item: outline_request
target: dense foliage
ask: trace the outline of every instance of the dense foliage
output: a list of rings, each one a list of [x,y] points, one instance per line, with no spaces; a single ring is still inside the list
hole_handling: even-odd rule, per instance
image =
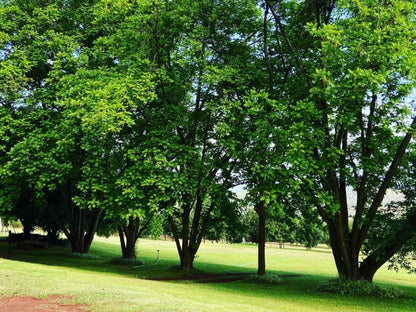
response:
[[[175,240],[182,269],[192,270],[195,256],[203,238],[258,241],[258,274],[265,274],[265,243],[267,239],[302,243],[309,247],[326,240],[331,245],[339,275],[345,279],[372,279],[378,268],[390,259],[393,267],[405,266],[408,253],[413,251],[416,228],[414,184],[414,149],[412,138],[416,121],[412,100],[416,68],[415,1],[383,0],[286,0],[274,1],[234,0],[227,1],[101,0],[80,1],[72,0],[0,1],[0,216],[21,220],[27,236],[35,226],[44,227],[53,242],[61,232],[66,235],[74,252],[87,253],[97,228],[103,234],[119,233],[123,257],[134,258],[137,238],[144,233],[170,233]],[[404,201],[383,208],[383,198],[390,187],[404,194]],[[235,195],[235,186],[243,185],[246,192],[244,200]],[[356,194],[355,203],[348,199],[350,190]]]

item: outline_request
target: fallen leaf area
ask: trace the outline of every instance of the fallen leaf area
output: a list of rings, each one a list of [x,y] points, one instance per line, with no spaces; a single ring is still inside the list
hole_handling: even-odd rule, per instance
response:
[[[64,312],[85,312],[87,311],[85,306],[77,305],[69,305],[60,303],[61,300],[68,297],[57,295],[52,295],[46,298],[22,297],[16,297],[0,298],[0,311],[9,312],[57,312],[55,311]]]

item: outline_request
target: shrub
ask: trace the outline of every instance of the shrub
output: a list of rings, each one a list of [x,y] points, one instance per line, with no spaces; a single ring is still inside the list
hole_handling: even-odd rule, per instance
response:
[[[318,286],[318,290],[328,292],[343,294],[348,294],[362,296],[373,296],[387,298],[394,298],[403,297],[403,294],[397,290],[392,288],[386,289],[373,284],[363,280],[357,281],[353,281],[337,278],[335,279],[331,279],[322,283]]]
[[[145,264],[144,261],[139,260],[137,259],[119,258],[115,258],[111,260],[110,263],[118,265],[127,265],[136,266],[140,266]]]
[[[263,275],[251,275],[244,280],[248,282],[250,283],[267,284],[277,284],[281,283],[281,278],[276,274],[271,273],[267,273]]]
[[[85,259],[90,260],[96,260],[101,258],[97,255],[93,254],[83,253],[72,252],[68,254],[70,255],[68,256],[75,258]]]

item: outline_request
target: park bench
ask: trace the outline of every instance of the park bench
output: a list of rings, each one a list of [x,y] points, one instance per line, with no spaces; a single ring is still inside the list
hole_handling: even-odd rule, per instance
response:
[[[49,245],[49,243],[45,242],[34,241],[30,240],[25,240],[21,241],[11,241],[12,244],[16,244],[19,248],[28,249],[46,249]]]
[[[50,246],[48,242],[45,242],[33,240],[23,240],[15,239],[14,240],[13,235],[10,230],[9,232],[9,236],[5,239],[0,241],[8,243],[8,251],[7,258],[11,259],[11,250],[12,252],[11,246],[14,244],[23,249],[45,249],[49,247]]]

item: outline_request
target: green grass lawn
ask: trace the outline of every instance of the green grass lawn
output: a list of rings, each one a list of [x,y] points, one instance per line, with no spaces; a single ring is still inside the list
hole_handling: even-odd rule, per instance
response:
[[[250,283],[244,280],[224,283],[197,283],[191,280],[151,280],[182,276],[184,273],[177,269],[178,259],[174,242],[164,241],[140,240],[138,246],[138,259],[144,262],[142,266],[112,264],[111,259],[121,256],[117,238],[96,238],[89,255],[85,257],[72,256],[67,249],[29,250],[20,250],[13,247],[13,260],[0,259],[0,296],[30,296],[45,297],[51,294],[62,294],[71,296],[73,303],[89,305],[90,311],[252,311],[260,312],[265,311],[415,311],[416,303],[416,277],[405,272],[396,273],[382,268],[375,278],[375,283],[388,287],[394,287],[405,293],[406,297],[397,299],[388,299],[323,293],[316,290],[318,283],[337,275],[330,249],[320,248],[309,250],[288,247],[281,249],[274,247],[267,247],[267,271],[279,274],[282,278],[282,283],[274,285]],[[202,245],[195,262],[196,272],[215,273],[256,273],[257,250],[255,245],[223,244],[214,244],[208,243]],[[0,255],[7,254],[7,245],[3,243],[0,247]],[[157,254],[160,249],[160,261],[154,265]]]

